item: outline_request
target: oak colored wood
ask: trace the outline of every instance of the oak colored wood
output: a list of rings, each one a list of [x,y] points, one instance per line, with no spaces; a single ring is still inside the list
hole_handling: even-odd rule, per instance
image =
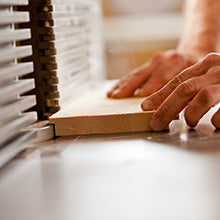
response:
[[[153,115],[153,111],[143,112],[140,107],[140,104],[143,100],[143,98],[112,99],[106,98],[104,93],[94,92],[83,96],[78,99],[71,102],[57,113],[50,117],[50,123],[55,125],[55,134],[58,136],[63,136],[85,134],[96,134],[119,133],[128,132],[147,131],[151,130],[149,123]]]

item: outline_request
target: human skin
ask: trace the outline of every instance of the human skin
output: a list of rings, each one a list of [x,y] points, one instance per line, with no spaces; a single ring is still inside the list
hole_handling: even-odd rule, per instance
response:
[[[162,87],[161,81],[159,82],[158,77],[169,79],[174,78],[163,88],[146,99],[142,104],[143,110],[148,110],[157,109],[151,122],[151,127],[156,130],[161,130],[168,125],[171,120],[182,110],[187,106],[185,113],[186,122],[189,126],[194,127],[202,116],[214,105],[220,101],[219,95],[220,91],[219,85],[220,71],[219,67],[220,63],[220,54],[210,52],[219,52],[220,26],[220,0],[188,0],[186,10],[186,22],[183,35],[174,57],[177,55],[182,62],[173,61],[173,59],[164,59],[164,55],[167,58],[167,52],[163,53],[162,60],[157,56],[143,67],[122,79],[108,94],[109,97],[120,98],[135,95],[139,96],[148,95]],[[220,127],[220,111],[213,116],[212,122],[216,127]],[[165,66],[164,71],[159,72],[155,67],[159,63],[162,68]],[[189,60],[188,65],[182,60]],[[141,92],[138,90],[141,86]],[[153,79],[157,80],[156,84]],[[208,54],[204,59],[201,59]]]
[[[194,65],[184,70],[170,81],[167,85],[146,99],[142,104],[142,110],[148,110],[157,109],[151,122],[151,127],[155,130],[161,130],[167,126],[175,117],[179,113],[185,108],[185,112],[184,114],[187,124],[191,127],[195,127],[204,114],[207,113],[210,108],[213,107],[220,102],[220,53],[210,53]],[[193,45],[194,51],[199,50],[207,51],[210,50],[217,51],[219,50],[220,28],[220,0],[195,0],[188,3],[192,12],[191,17],[188,18],[188,24],[186,29],[184,38],[182,41],[181,46],[190,49]],[[215,127],[220,128],[220,109],[212,116],[212,122]],[[195,40],[190,45],[190,29],[194,21],[198,27],[193,29],[195,30],[191,34]]]
[[[171,50],[157,53],[152,59],[143,65],[129,73],[118,82],[108,93],[108,97],[115,98],[122,98],[132,96],[147,96],[158,90],[176,75],[186,68],[194,64],[210,52],[216,52],[217,32],[218,29],[216,29],[217,23],[215,15],[219,18],[219,12],[217,11],[219,2],[218,0],[188,0],[186,6],[186,19],[184,31],[180,42],[176,50]]]

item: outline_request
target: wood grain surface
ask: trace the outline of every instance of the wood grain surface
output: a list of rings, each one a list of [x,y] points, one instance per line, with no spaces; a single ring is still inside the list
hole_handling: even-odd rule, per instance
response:
[[[143,98],[112,99],[106,98],[104,93],[92,92],[94,93],[86,94],[76,100],[74,100],[54,115],[50,117],[50,123],[55,125],[55,130],[56,136],[80,135],[81,134],[101,134],[114,133],[131,132],[146,131],[151,130],[149,123],[153,114],[153,111],[143,112],[140,107],[140,103],[142,102]]]

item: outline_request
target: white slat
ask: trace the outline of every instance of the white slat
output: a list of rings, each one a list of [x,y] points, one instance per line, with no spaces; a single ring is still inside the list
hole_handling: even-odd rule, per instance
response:
[[[31,33],[29,29],[24,29],[20,30],[4,30],[0,32],[0,43],[9,43],[15,41],[30,39],[31,37]]]
[[[5,116],[0,118],[0,127],[5,125],[3,124],[5,123],[10,119],[14,117],[16,117],[16,115],[18,115],[22,112],[28,109],[36,104],[36,100],[35,96],[26,96],[11,102],[2,106],[0,106],[0,115]]]
[[[20,47],[13,47],[0,49],[0,64],[3,63],[4,63],[11,60],[12,59],[17,59],[26,57],[32,55],[32,47],[30,46],[22,46]]]
[[[28,0],[0,0],[0,6],[5,6],[20,5],[27,5],[28,4]]]
[[[4,85],[5,86],[0,87],[0,97],[1,97],[0,101],[0,105],[1,105],[8,102],[8,100],[12,100],[16,98],[19,94],[22,94],[34,88],[35,86],[34,79],[24,79],[26,80],[13,81]]]
[[[28,22],[29,20],[29,13],[27,12],[16,12],[8,13],[4,12],[0,14],[0,25],[2,25],[14,23],[21,23]]]
[[[36,138],[36,131],[30,130],[32,131],[24,131],[19,133],[14,139],[9,141],[4,147],[0,148],[0,168],[9,161],[20,152],[26,148],[27,147],[27,143]]]
[[[0,67],[0,84],[4,83],[15,78],[15,77],[19,77],[29,73],[33,72],[33,64],[32,62],[28,62],[26,63],[12,64],[4,67]]]
[[[16,117],[12,120],[6,124],[5,125],[4,127],[0,128],[0,137],[1,135],[0,143],[0,147],[5,143],[11,138],[16,135],[24,128],[37,120],[37,116],[36,112],[31,112],[27,113],[23,113],[23,114]]]

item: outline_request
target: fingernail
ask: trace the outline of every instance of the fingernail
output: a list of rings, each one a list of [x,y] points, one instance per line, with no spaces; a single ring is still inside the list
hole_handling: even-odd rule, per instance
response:
[[[150,125],[151,126],[153,130],[162,130],[163,129],[163,125],[161,121],[157,118],[155,118],[151,120]]]
[[[107,97],[111,97],[112,96],[112,92],[110,91],[107,92]]]
[[[149,99],[145,100],[142,104],[142,109],[145,110],[153,110],[153,104],[151,100]]]
[[[141,89],[136,89],[134,93],[134,96],[138,96],[142,94],[141,93],[144,91]]]
[[[120,91],[120,89],[116,89],[116,90],[112,92],[112,96],[114,97],[118,95]]]

